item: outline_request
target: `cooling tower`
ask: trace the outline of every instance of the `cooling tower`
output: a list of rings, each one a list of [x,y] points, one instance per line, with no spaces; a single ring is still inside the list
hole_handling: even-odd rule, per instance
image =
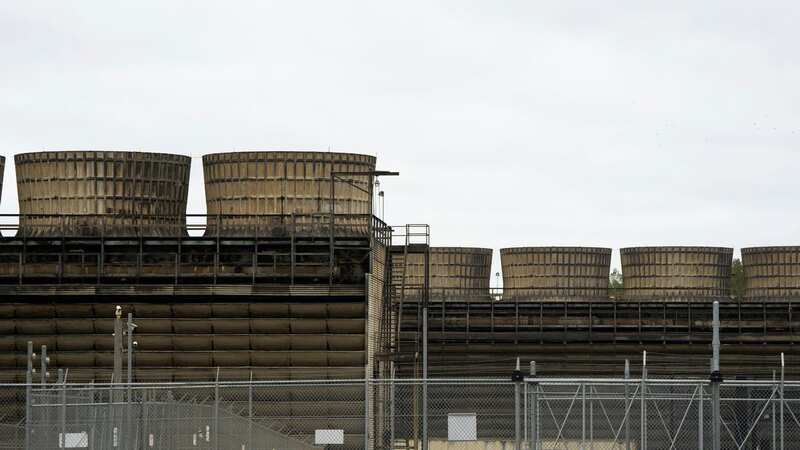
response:
[[[333,209],[336,216],[336,234],[367,234],[372,211],[372,175],[346,174],[342,172],[367,172],[375,170],[376,159],[372,156],[346,153],[264,151],[260,152],[239,152],[212,154],[203,156],[208,222],[207,235],[255,235],[265,236],[298,233],[323,235],[329,233],[331,205],[331,171],[338,173],[333,186]]]
[[[745,248],[741,250],[745,281],[745,290],[744,295],[746,299],[769,298],[800,298],[800,246],[776,246],[774,247],[761,247]]]
[[[485,248],[453,247],[431,247],[429,258],[429,299],[433,301],[461,301],[469,299],[489,299],[489,294],[492,256],[493,250]],[[410,300],[417,300],[422,298],[425,272],[424,255],[417,253],[411,253],[405,256],[405,269],[402,256],[393,258],[393,276],[405,281],[402,288],[404,298]]]
[[[105,151],[62,151],[19,154],[15,156],[20,216],[20,236],[135,236],[140,234],[150,236],[176,236],[185,232],[184,228],[191,157],[157,153]]]
[[[608,297],[609,273],[611,254],[611,249],[587,247],[521,247],[500,249],[503,275],[503,300],[542,299],[603,299]]]
[[[650,299],[715,298],[728,297],[730,293],[730,278],[733,250],[729,248],[709,247],[636,247],[620,249],[625,299]]]

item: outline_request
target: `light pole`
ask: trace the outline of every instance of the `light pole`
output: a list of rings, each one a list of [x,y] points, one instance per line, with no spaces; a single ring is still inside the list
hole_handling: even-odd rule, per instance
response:
[[[334,253],[335,219],[335,182],[338,180],[344,182],[361,191],[367,194],[371,200],[373,195],[372,188],[372,183],[369,183],[369,190],[363,188],[354,183],[353,180],[342,178],[344,176],[371,176],[375,177],[382,176],[399,176],[399,172],[387,171],[335,171],[331,170],[330,175],[330,213],[329,232],[330,236],[329,243],[329,286],[333,284]],[[371,217],[368,220],[368,228],[371,228]],[[371,216],[372,211],[366,213]]]
[[[380,209],[381,213],[380,218],[383,222],[384,218],[384,208],[385,202],[384,191],[382,190],[378,193],[380,204]]]

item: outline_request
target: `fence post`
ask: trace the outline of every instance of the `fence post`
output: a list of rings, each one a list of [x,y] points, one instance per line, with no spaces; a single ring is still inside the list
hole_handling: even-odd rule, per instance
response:
[[[586,386],[585,382],[581,382],[580,386],[581,394],[581,444],[580,449],[585,450],[586,446]]]
[[[785,400],[784,395],[784,385],[785,375],[784,371],[785,367],[784,354],[785,353],[781,352],[781,367],[780,390],[780,449],[783,450],[784,448],[784,431],[785,426],[784,419],[784,404]]]
[[[776,381],[776,372],[774,369],[772,374],[773,388],[773,399],[771,407],[771,425],[772,429],[771,436],[771,444],[772,442],[771,448],[776,450],[776,410],[774,396],[774,392]]]
[[[395,400],[396,402],[395,393],[395,369],[394,362],[390,362],[390,406],[389,422],[390,430],[390,440],[389,444],[390,448],[394,446],[395,438],[395,415],[396,407]]]
[[[703,412],[704,404],[704,397],[705,391],[702,383],[699,383],[698,386],[699,393],[698,404],[698,449],[704,449],[704,410]]]
[[[113,404],[113,398],[114,394],[113,390],[114,374],[112,373],[107,395],[108,407],[109,426],[103,427],[104,431],[103,432],[104,438],[108,432],[108,437],[110,441],[111,447],[117,447],[117,442],[116,438],[117,434],[117,427],[115,410]],[[105,441],[104,444],[108,444]]]
[[[58,372],[58,381],[60,385],[60,409],[59,420],[60,424],[59,441],[61,447],[66,449],[66,401],[67,403],[66,394],[66,381],[63,369],[59,367]]]
[[[520,409],[520,396],[522,376],[519,357],[516,358],[516,366],[512,378],[514,382],[514,425],[515,449],[521,450],[521,432]]]
[[[364,449],[369,449],[369,428],[370,430],[369,421],[370,407],[371,403],[370,401],[369,376],[369,372],[368,370],[365,371],[364,388]]]
[[[253,375],[251,370],[250,373],[250,382],[248,386],[248,435],[247,448],[249,449],[253,448],[252,430],[253,416]]]
[[[27,341],[27,360],[26,383],[26,404],[25,427],[25,449],[28,450],[32,449],[31,442],[32,410],[32,393],[33,371],[33,360],[34,356],[33,351],[33,345],[32,341]]]
[[[712,328],[712,364],[710,378],[712,393],[712,446],[713,450],[720,450],[721,443],[720,402],[720,385],[722,381],[722,377],[720,371],[720,344],[719,329],[720,325],[719,312],[719,302],[714,300],[713,305]]]
[[[89,431],[89,438],[88,447],[90,450],[94,450],[98,447],[96,441],[97,414],[99,407],[99,401],[96,395],[96,389],[94,385],[94,380],[92,380],[91,385],[91,401],[92,405],[91,414],[91,425]]]
[[[539,386],[538,381],[531,382],[532,388],[530,411],[530,439],[529,450],[538,450],[539,446],[539,441],[538,404],[538,394]],[[530,377],[536,377],[536,365],[535,361],[530,361]]]
[[[647,376],[646,357],[646,351],[643,351],[643,361],[640,386],[640,413],[641,417],[640,432],[640,450],[647,450],[647,416],[646,393],[646,380]]]
[[[213,428],[214,436],[214,449],[217,450],[219,449],[219,370],[219,366],[216,372],[214,394]]]
[[[150,434],[149,413],[150,405],[157,405],[157,395],[155,389],[150,394],[147,389],[141,386],[140,414],[142,444],[143,448],[149,446]]]
[[[629,411],[628,403],[629,395],[629,390],[628,381],[630,378],[630,364],[628,359],[625,359],[624,372],[624,379],[626,380],[624,384],[624,402],[625,410]],[[629,413],[624,415],[625,441],[625,446],[626,450],[631,450],[630,439]]]
[[[126,424],[127,430],[126,435],[131,437],[131,439],[138,440],[139,433],[136,432],[133,422],[133,392],[132,388],[133,376],[133,354],[134,348],[133,333],[136,326],[133,321],[132,313],[129,312],[127,316],[127,323],[125,332],[127,340],[127,375],[126,379],[127,383]]]
[[[589,386],[589,395],[588,399],[589,405],[589,450],[593,450],[593,443],[594,439],[593,428],[593,401],[592,397],[594,389],[594,387],[591,383]]]

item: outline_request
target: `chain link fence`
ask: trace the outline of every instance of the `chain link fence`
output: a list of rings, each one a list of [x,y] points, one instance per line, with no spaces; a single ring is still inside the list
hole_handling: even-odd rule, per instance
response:
[[[616,450],[709,448],[734,449],[783,449],[800,447],[800,382],[728,380],[716,384],[706,380],[529,378],[516,382],[506,379],[432,379],[187,383],[145,384],[64,384],[0,385],[0,449],[51,449],[74,448],[103,449],[405,449],[456,450],[489,449],[564,450],[581,449]]]

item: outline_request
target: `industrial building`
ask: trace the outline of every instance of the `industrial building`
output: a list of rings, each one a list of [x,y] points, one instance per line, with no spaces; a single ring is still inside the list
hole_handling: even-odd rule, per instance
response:
[[[36,349],[45,344],[53,369],[64,368],[71,381],[110,381],[113,363],[113,324],[116,304],[122,306],[123,316],[132,313],[136,323],[135,380],[201,380],[219,376],[227,379],[268,378],[364,377],[369,358],[369,307],[380,312],[382,252],[370,250],[386,246],[387,228],[370,214],[374,156],[311,152],[254,152],[215,154],[204,157],[207,211],[205,226],[188,226],[203,233],[187,230],[186,209],[191,158],[175,155],[132,152],[70,152],[25,153],[15,156],[20,208],[18,226],[4,229],[0,244],[0,289],[5,300],[0,306],[0,380],[24,381],[26,342],[32,340]],[[373,272],[372,293],[367,289]]]
[[[608,278],[612,249],[583,247],[525,247],[500,249],[503,289],[490,289],[492,249],[430,246],[428,227],[389,227],[372,214],[376,157],[346,153],[257,151],[210,154],[203,157],[207,215],[186,214],[191,158],[178,155],[132,152],[60,151],[15,155],[20,213],[17,224],[4,226],[0,247],[0,289],[5,300],[0,306],[0,380],[23,381],[27,342],[47,346],[53,367],[68,369],[70,380],[109,380],[113,363],[112,327],[116,304],[136,319],[135,379],[140,380],[194,380],[220,376],[226,378],[340,378],[374,376],[421,374],[422,306],[427,308],[430,375],[507,375],[515,359],[536,360],[544,374],[618,373],[625,358],[635,362],[645,347],[653,353],[651,370],[690,374],[703,373],[708,351],[710,303],[716,299],[722,302],[724,356],[733,373],[756,373],[763,364],[764,348],[793,355],[793,306],[800,292],[800,247],[743,248],[746,289],[743,299],[730,298],[731,249],[706,247],[644,247],[620,249],[624,286],[622,298],[609,298]]]
[[[800,247],[742,248],[746,292],[741,299],[730,296],[733,249],[712,247],[636,247],[620,249],[624,284],[621,296],[609,294],[610,247],[521,247],[500,249],[503,289],[490,287],[493,248],[431,246],[428,225],[389,226],[373,214],[374,178],[394,173],[377,170],[374,156],[343,153],[254,151],[210,154],[202,157],[207,214],[186,213],[191,158],[178,155],[135,152],[57,151],[17,154],[14,159],[19,200],[19,220],[0,229],[0,382],[25,382],[30,341],[37,350],[45,345],[52,373],[61,368],[69,382],[120,382],[119,345],[113,337],[116,317],[133,316],[135,347],[123,349],[131,355],[133,381],[275,380],[392,378],[510,376],[516,361],[536,361],[540,376],[620,375],[626,359],[636,373],[643,350],[648,350],[650,376],[707,376],[710,351],[712,301],[721,303],[722,372],[729,376],[768,376],[779,353],[796,358],[794,307],[800,293]],[[288,411],[310,407],[287,397]],[[348,431],[351,449],[364,438]],[[373,393],[379,409],[387,393]],[[797,366],[789,365],[786,373],[797,375]],[[338,405],[317,405],[335,412]]]

